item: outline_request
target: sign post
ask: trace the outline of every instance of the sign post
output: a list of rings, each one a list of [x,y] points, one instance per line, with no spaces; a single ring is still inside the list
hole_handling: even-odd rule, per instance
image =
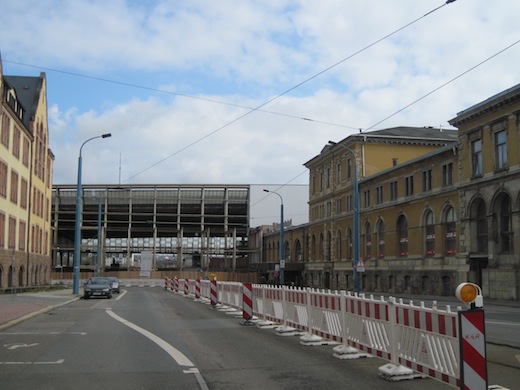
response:
[[[471,390],[488,390],[487,369],[485,334],[485,324],[482,293],[480,287],[472,283],[461,283],[456,290],[456,296],[469,307],[468,310],[462,310],[458,312],[459,333],[460,347],[460,388]]]

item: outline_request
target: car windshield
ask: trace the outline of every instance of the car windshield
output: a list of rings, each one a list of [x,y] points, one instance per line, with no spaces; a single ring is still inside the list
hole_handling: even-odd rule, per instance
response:
[[[89,284],[95,284],[108,285],[109,283],[108,279],[104,278],[91,278]]]

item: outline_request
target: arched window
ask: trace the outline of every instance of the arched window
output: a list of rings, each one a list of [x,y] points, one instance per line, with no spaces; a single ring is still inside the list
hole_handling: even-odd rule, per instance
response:
[[[455,255],[457,251],[456,250],[456,219],[454,207],[449,206],[446,211],[445,224],[445,246],[447,255]]]
[[[398,251],[401,257],[408,257],[408,226],[406,217],[403,215],[399,215],[397,222],[397,232],[399,240],[399,244]]]
[[[508,194],[504,193],[496,198],[493,211],[494,225],[494,230],[498,233],[496,240],[498,243],[498,253],[511,253],[513,250],[513,234],[512,223],[511,200]]]
[[[339,262],[342,258],[342,237],[341,230],[338,229],[336,236],[336,258]]]
[[[295,245],[295,247],[294,258],[296,262],[302,262],[303,260],[302,246],[300,240],[296,240]]]
[[[311,252],[312,260],[315,261],[316,261],[316,238],[314,234],[312,235],[311,246]]]
[[[435,230],[434,215],[431,210],[427,210],[425,214],[424,221],[425,243],[425,253],[427,256],[431,256],[435,255]]]
[[[365,255],[365,259],[370,259],[372,255],[372,240],[371,242],[372,237],[371,230],[371,226],[370,222],[367,221],[364,228],[364,236],[363,234],[364,239]]]
[[[323,260],[325,255],[325,241],[323,233],[320,233],[319,250],[319,255],[318,259],[321,260]]]
[[[332,259],[332,235],[330,231],[328,231],[327,234],[327,244],[325,261],[331,261]]]
[[[378,257],[380,258],[384,258],[385,254],[385,249],[384,224],[383,220],[379,220],[377,226],[377,232],[378,252]]]
[[[487,253],[488,249],[488,234],[487,215],[485,201],[481,198],[476,198],[471,204],[469,213],[470,217],[470,230],[471,252],[476,253]]]
[[[348,227],[347,234],[347,260],[352,261],[353,257],[353,237],[352,230],[349,228]]]

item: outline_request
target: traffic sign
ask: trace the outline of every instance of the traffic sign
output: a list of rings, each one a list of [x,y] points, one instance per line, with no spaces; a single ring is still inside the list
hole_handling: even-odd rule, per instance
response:
[[[360,257],[357,262],[356,265],[356,271],[359,272],[365,272],[365,264],[362,258],[363,257]]]

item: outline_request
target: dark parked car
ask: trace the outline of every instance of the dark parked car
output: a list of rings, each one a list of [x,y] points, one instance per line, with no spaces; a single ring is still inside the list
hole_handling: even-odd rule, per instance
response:
[[[112,298],[112,290],[110,282],[108,278],[104,277],[92,277],[85,283],[84,288],[84,299],[88,299],[91,297],[97,297],[104,296],[108,298]]]
[[[111,284],[112,292],[119,293],[120,293],[120,280],[116,277],[108,277],[110,284]]]

